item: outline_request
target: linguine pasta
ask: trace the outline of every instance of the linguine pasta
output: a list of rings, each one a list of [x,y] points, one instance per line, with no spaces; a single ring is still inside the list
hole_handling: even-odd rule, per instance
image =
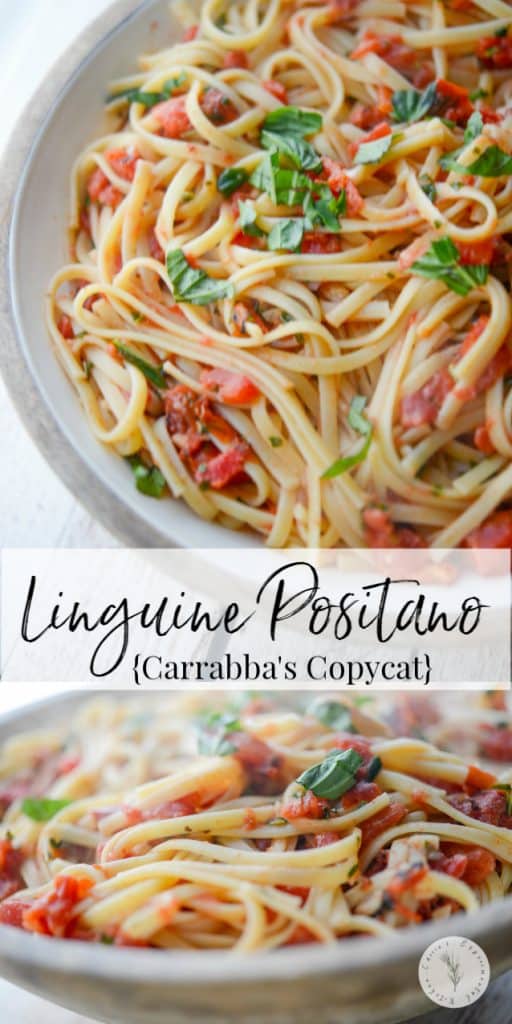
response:
[[[226,698],[188,694],[161,701],[93,700],[83,705],[67,727],[48,728],[10,738],[0,754],[0,798],[4,814],[0,837],[0,922],[52,937],[167,949],[259,951],[305,942],[328,943],[358,934],[378,936],[500,899],[509,892],[512,880],[512,820],[510,766],[500,782],[491,764],[484,769],[420,737],[420,730],[438,727],[441,717],[428,702],[400,696],[387,723],[365,707],[332,697],[318,699],[304,711],[270,700],[240,695],[235,705]],[[511,736],[509,713],[501,708],[501,730]],[[410,735],[394,735],[406,722]],[[485,712],[474,706],[474,723]]]
[[[75,163],[72,178],[72,262],[56,273],[46,305],[49,331],[97,440],[129,461],[136,485],[146,496],[183,499],[197,515],[232,528],[256,530],[270,546],[512,546],[512,443],[510,249],[512,222],[512,48],[510,4],[497,0],[343,0],[305,5],[288,0],[206,0],[198,11],[179,1],[171,5],[184,30],[175,46],[140,57],[139,70],[110,86],[107,133],[87,146]]]

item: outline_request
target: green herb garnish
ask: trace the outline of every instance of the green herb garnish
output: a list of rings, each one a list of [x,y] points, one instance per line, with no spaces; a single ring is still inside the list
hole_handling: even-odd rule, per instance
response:
[[[316,701],[308,708],[308,712],[324,725],[333,730],[355,732],[352,722],[352,718],[350,710],[347,706],[337,701],[331,700],[325,700],[321,701]]]
[[[373,432],[373,428],[371,424],[362,413],[367,401],[365,396],[357,395],[352,401],[349,413],[348,420],[353,429],[366,438],[365,442],[359,452],[353,455],[343,457],[339,459],[322,474],[322,479],[331,479],[336,477],[364,461],[368,454],[372,440]]]
[[[37,798],[27,798],[22,801],[21,809],[24,814],[33,820],[40,823],[49,821],[61,810],[70,805],[72,801],[65,799]]]
[[[225,756],[233,753],[236,748],[229,740],[229,734],[242,731],[242,725],[239,719],[228,713],[212,712],[204,716],[199,726],[198,735],[198,752],[203,755],[218,756]]]
[[[356,750],[351,748],[342,751],[338,750],[332,751],[325,757],[323,761],[309,768],[300,775],[296,781],[306,789],[310,790],[318,797],[330,800],[336,800],[355,785],[357,772],[363,763],[363,758]]]
[[[138,103],[149,109],[171,98],[175,91],[181,87],[186,83],[187,79],[185,74],[181,74],[176,78],[168,80],[159,92],[148,92],[138,89],[131,88],[109,96],[107,102],[112,102],[121,99],[123,99],[130,103]]]
[[[128,461],[132,469],[137,490],[149,497],[157,498],[161,498],[166,484],[165,478],[159,469],[155,466],[147,466],[138,455],[128,457]]]
[[[392,97],[393,118],[396,122],[405,123],[413,123],[422,119],[431,111],[438,99],[436,82],[431,82],[424,91],[419,91],[414,88],[395,91]]]
[[[248,181],[250,175],[243,168],[229,168],[221,172],[217,180],[217,189],[224,197],[229,197],[238,189]]]
[[[418,260],[413,263],[411,268],[414,273],[428,278],[440,280],[449,288],[461,296],[466,296],[475,287],[486,282],[489,270],[488,265],[461,265],[459,251],[453,241],[447,237],[433,241],[428,251]]]
[[[115,340],[114,345],[127,362],[133,365],[142,372],[145,377],[158,389],[164,389],[167,385],[166,377],[162,369],[151,364],[121,342]]]
[[[366,142],[360,144],[354,159],[354,164],[367,164],[378,163],[391,147],[394,137],[390,132],[382,137]]]
[[[168,251],[166,259],[167,271],[171,284],[174,298],[177,303],[188,302],[198,305],[205,305],[225,297],[232,297],[234,293],[233,287],[229,281],[210,278],[207,273],[202,270],[191,267],[187,261],[181,248]]]

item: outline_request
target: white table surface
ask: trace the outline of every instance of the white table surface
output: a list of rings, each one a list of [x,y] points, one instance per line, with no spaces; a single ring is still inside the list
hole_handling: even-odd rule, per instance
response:
[[[8,441],[2,464],[2,485],[0,489],[0,541],[2,547],[82,547],[111,546],[116,543],[113,537],[93,520],[66,489],[39,453],[21,425],[0,379],[0,433]],[[108,0],[20,0],[0,0],[2,27],[0,35],[0,95],[10,98],[3,106],[0,130],[0,153],[7,143],[11,128],[49,67],[86,23],[109,6]],[[83,1018],[55,1007],[0,980],[0,1020],[15,1024],[87,1024]],[[22,695],[3,693],[0,702],[1,709],[35,697],[27,686]]]

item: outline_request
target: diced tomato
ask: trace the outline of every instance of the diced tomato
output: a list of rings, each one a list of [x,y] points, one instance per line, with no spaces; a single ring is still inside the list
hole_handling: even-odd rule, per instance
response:
[[[382,791],[376,783],[359,780],[349,791],[345,793],[341,799],[342,806],[345,811],[349,811],[363,803],[370,802],[380,795]]]
[[[149,240],[149,249],[151,257],[156,260],[160,262],[164,262],[165,254],[160,244],[156,235],[154,229],[151,233]]]
[[[62,938],[66,936],[69,928],[76,917],[76,907],[87,895],[94,884],[92,880],[84,877],[78,878],[67,875],[62,875],[55,878],[51,891],[37,900],[23,913],[22,923],[26,930]]]
[[[0,905],[0,924],[6,925],[19,928],[23,928],[23,916],[25,912],[30,906],[30,904],[17,899],[17,900],[10,899]]]
[[[508,726],[492,725],[483,723],[480,727],[479,742],[479,750],[482,756],[497,762],[512,763],[512,731]]]
[[[405,805],[398,801],[391,801],[388,807],[385,808],[370,818],[360,823],[360,827],[362,831],[362,845],[368,844],[384,831],[400,823],[407,814],[407,809]]]
[[[465,124],[473,111],[473,105],[469,98],[469,93],[467,89],[452,82],[444,79],[438,79],[436,83],[436,89],[438,101],[434,106],[434,112],[458,124]]]
[[[507,802],[505,792],[494,789],[489,789],[473,795],[462,793],[448,795],[447,800],[454,808],[471,817],[490,825],[510,827],[507,812]]]
[[[102,170],[98,166],[89,179],[87,189],[89,198],[93,202],[98,201],[102,192],[109,184],[109,180]]]
[[[6,899],[23,887],[23,880],[21,874],[21,867],[24,859],[22,850],[14,847],[9,839],[0,840],[0,901]]]
[[[494,774],[484,770],[476,765],[470,765],[468,768],[465,784],[469,791],[486,789],[492,786],[496,783],[496,777]]]
[[[229,733],[229,744],[235,748],[233,754],[241,764],[248,776],[251,790],[256,793],[269,795],[279,792],[282,787],[282,776],[283,758],[265,742],[246,732],[239,731]]]
[[[399,270],[404,271],[408,270],[415,262],[421,258],[429,247],[429,243],[427,239],[420,237],[417,238],[404,249],[401,252],[398,261],[398,266]]]
[[[370,742],[366,737],[350,733],[341,733],[340,731],[332,741],[332,748],[342,750],[354,749],[365,761],[369,761],[372,757]]]
[[[496,860],[493,854],[481,847],[452,843],[446,843],[440,852],[433,855],[430,859],[431,868],[448,874],[453,877],[461,879],[469,885],[474,886],[482,884],[491,872],[495,870]]]
[[[191,129],[191,124],[186,111],[186,100],[184,96],[179,96],[170,99],[158,104],[153,108],[152,113],[162,133],[166,138],[173,139],[177,139],[186,133]]]
[[[213,392],[221,401],[229,405],[243,405],[253,403],[260,395],[259,390],[248,377],[241,374],[217,368],[202,371],[200,375],[200,384],[205,390]]]
[[[481,64],[488,69],[499,70],[508,69],[512,68],[512,38],[509,34],[502,36],[495,36],[484,37],[477,41],[476,50],[476,54]]]
[[[349,152],[352,158],[354,158],[358,151],[361,145],[383,138],[391,134],[392,130],[389,124],[386,122],[380,121],[373,129],[360,139],[349,146]]]
[[[81,761],[80,757],[77,755],[63,755],[57,763],[56,772],[57,777],[69,774],[73,771],[80,765]]]
[[[402,398],[400,405],[400,422],[405,429],[412,428],[434,423],[445,399],[454,386],[454,381],[447,368],[436,372],[428,382],[415,392]]]
[[[280,82],[272,79],[263,81],[263,88],[277,99],[278,101],[284,105],[288,105],[288,97],[286,89]]]
[[[177,433],[183,434],[187,432],[191,427],[195,428],[197,421],[196,409],[197,395],[189,388],[184,385],[176,385],[165,394],[165,408],[168,430],[171,436]]]
[[[320,819],[328,817],[330,806],[328,801],[317,797],[312,791],[307,790],[304,794],[298,797],[291,799],[281,807],[281,815],[285,818],[290,821],[300,818]]]
[[[231,100],[225,93],[218,89],[214,88],[208,88],[202,95],[200,104],[204,114],[215,124],[219,125],[231,122],[238,117],[238,112],[235,106]]]
[[[67,340],[73,340],[75,336],[71,319],[66,315],[63,314],[60,318],[58,324],[58,329],[61,335]]]
[[[140,158],[139,154],[133,149],[118,149],[105,152],[105,157],[115,173],[124,180],[133,181],[135,175],[137,163]]]
[[[460,254],[460,263],[463,265],[478,265],[483,264],[490,265],[494,260],[498,246],[499,241],[495,235],[489,238],[478,242],[464,244],[459,242],[457,244],[457,248]]]
[[[328,157],[323,157],[323,168],[327,176],[327,182],[334,195],[339,195],[344,188],[345,192],[348,216],[357,216],[360,212],[364,205],[364,200],[357,188],[341,164],[334,160]]]
[[[365,529],[365,542],[367,546],[374,549],[383,548],[397,548],[418,549],[427,547],[426,542],[420,534],[410,527],[398,526],[393,523],[388,513],[378,508],[369,507],[363,510],[362,516]]]
[[[194,25],[190,26],[185,30],[183,37],[183,42],[188,42],[193,41],[197,38],[199,31],[199,24]]]
[[[195,477],[198,483],[207,484],[217,491],[222,489],[235,481],[243,471],[245,463],[250,453],[248,445],[240,444],[215,455],[200,454],[200,462],[196,470]]]
[[[397,70],[403,72],[411,71],[418,65],[418,53],[403,43],[402,38],[398,35],[389,36],[385,35],[377,35],[371,32],[366,32],[359,44],[351,54],[351,59],[359,59],[370,53],[375,53]]]
[[[136,825],[143,821],[162,820],[176,818],[191,815],[197,812],[201,805],[199,796],[195,792],[179,799],[168,801],[146,809],[142,810],[136,807],[123,806],[123,811],[130,826]]]
[[[399,871],[395,877],[389,882],[386,888],[386,892],[394,899],[401,896],[406,892],[412,888],[419,882],[423,880],[428,873],[428,867],[423,864],[413,865]]]
[[[482,315],[474,322],[465,336],[458,353],[458,358],[460,358],[466,354],[473,346],[480,337],[487,326],[489,321],[489,317],[485,315]]]
[[[495,549],[512,549],[512,510],[504,509],[494,513],[468,534],[462,542],[463,547],[472,548]]]
[[[247,55],[244,51],[238,50],[227,51],[224,57],[223,64],[224,69],[239,68],[248,68],[249,64]]]
[[[355,104],[350,113],[349,119],[351,123],[363,130],[367,131],[382,122],[383,117],[387,117],[392,111],[392,107],[391,98],[392,94],[391,90],[384,86],[380,85],[377,88],[378,98],[377,103],[371,106],[366,106],[359,102]]]
[[[333,24],[350,17],[357,7],[360,1],[361,0],[330,0],[327,12],[327,22]]]
[[[302,925],[297,925],[284,945],[291,945],[304,944],[318,941],[317,936],[312,933],[308,928]]]
[[[248,322],[256,323],[264,332],[268,330],[268,326],[263,319],[255,310],[245,303],[241,302],[236,302],[233,309],[232,320],[234,330],[233,332],[236,337],[240,337],[248,333],[245,329]]]
[[[320,231],[315,231],[311,232],[306,232],[303,238],[300,251],[304,254],[324,254],[335,253],[341,251],[341,237],[336,234],[325,233]]]

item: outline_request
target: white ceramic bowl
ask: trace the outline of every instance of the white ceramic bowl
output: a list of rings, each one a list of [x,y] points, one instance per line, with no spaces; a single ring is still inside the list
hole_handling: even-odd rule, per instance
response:
[[[6,265],[7,285],[16,340],[46,409],[36,394],[28,394],[26,368],[14,346],[2,363],[7,382],[28,428],[56,470],[87,506],[128,543],[141,546],[160,545],[192,547],[248,546],[259,542],[247,534],[238,534],[200,520],[184,503],[170,499],[159,502],[144,497],[134,488],[132,475],[123,460],[93,439],[75,394],[51,350],[43,319],[43,301],[51,275],[68,260],[67,235],[70,171],[80,149],[101,132],[104,100],[110,80],[134,70],[138,55],[170,44],[182,31],[172,17],[167,0],[150,0],[140,5],[124,0],[119,0],[82,35],[50,73],[42,89],[38,90],[8,150],[2,171],[2,182],[7,182],[6,219],[12,214]],[[30,147],[22,173],[18,157]]]
[[[495,974],[512,965],[512,898],[507,899],[470,915],[457,915],[445,921],[402,931],[387,939],[354,938],[329,947],[303,946],[244,957],[215,952],[187,953],[126,949],[39,937],[0,925],[0,973],[13,982],[59,1004],[111,1024],[312,1024],[381,1024],[401,1021],[432,1007],[418,987],[418,962],[427,945],[440,935],[468,935],[485,949]],[[76,693],[50,699],[0,718],[0,743],[21,730],[52,726],[65,719],[84,697]],[[143,702],[148,697],[141,693],[137,698]]]

